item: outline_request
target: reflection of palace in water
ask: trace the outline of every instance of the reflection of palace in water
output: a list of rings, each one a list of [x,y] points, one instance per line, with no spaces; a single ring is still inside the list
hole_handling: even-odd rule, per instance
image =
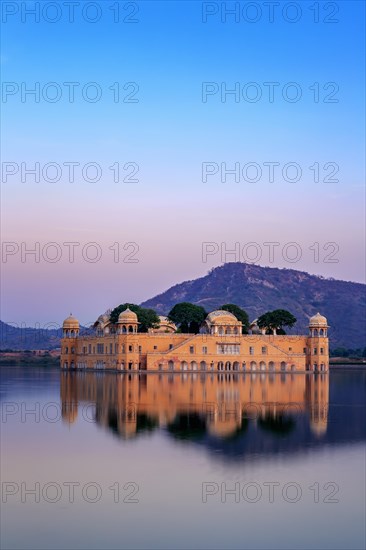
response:
[[[183,437],[203,433],[221,437],[230,437],[241,432],[249,422],[257,423],[264,429],[285,433],[291,427],[292,419],[299,415],[306,415],[312,432],[319,436],[324,435],[327,429],[329,390],[329,378],[327,374],[255,373],[130,373],[107,373],[63,371],[61,375],[61,395],[63,420],[74,423],[80,413],[85,420],[94,421],[124,438],[132,437],[141,432],[163,427],[172,433]]]
[[[251,334],[242,334],[242,324],[230,311],[218,310],[210,313],[201,327],[199,334],[183,334],[176,331],[176,327],[170,323],[165,318],[161,318],[161,326],[146,333],[138,332],[138,320],[136,314],[127,308],[119,316],[118,322],[114,324],[110,322],[108,315],[100,316],[95,323],[93,335],[80,335],[79,321],[70,315],[63,323],[63,336],[61,344],[61,368],[66,369],[133,371],[176,371],[241,372],[248,371],[291,372],[302,371],[327,372],[329,367],[328,320],[318,313],[309,319],[309,335],[290,335],[268,334],[266,329],[259,330],[254,321],[251,327]]]

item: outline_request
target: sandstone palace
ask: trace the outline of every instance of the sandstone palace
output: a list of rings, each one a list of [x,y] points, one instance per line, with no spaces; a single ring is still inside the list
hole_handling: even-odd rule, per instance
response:
[[[320,372],[328,372],[329,365],[328,326],[326,318],[318,313],[309,319],[309,335],[288,335],[266,334],[264,330],[260,331],[254,321],[251,326],[250,334],[242,334],[242,324],[231,312],[219,310],[209,313],[198,334],[186,334],[177,332],[175,325],[165,317],[160,317],[160,326],[145,333],[138,332],[138,317],[129,308],[120,314],[116,324],[110,323],[108,315],[100,316],[94,326],[93,335],[81,335],[79,321],[71,315],[63,322],[63,336],[61,346],[61,368],[66,369],[99,369],[119,371],[205,371],[209,372],[228,371],[244,372],[248,371],[297,372],[305,371]]]

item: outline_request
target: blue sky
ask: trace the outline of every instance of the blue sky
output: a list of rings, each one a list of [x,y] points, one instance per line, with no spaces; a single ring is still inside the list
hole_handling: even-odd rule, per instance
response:
[[[138,6],[137,23],[113,22],[112,1],[95,3],[101,17],[95,24],[84,20],[80,12],[91,2],[81,2],[75,8],[75,21],[70,23],[66,3],[58,1],[60,20],[50,24],[54,11],[41,15],[46,2],[40,2],[40,21],[21,10],[36,3],[3,2],[2,77],[5,92],[15,86],[20,91],[2,97],[3,138],[2,159],[19,167],[3,181],[3,240],[20,248],[3,262],[3,320],[31,323],[61,320],[71,311],[87,322],[108,307],[124,301],[142,301],[176,283],[205,274],[209,268],[223,262],[219,253],[202,262],[202,242],[214,242],[232,249],[237,241],[242,248],[253,241],[263,248],[259,264],[287,267],[347,280],[364,281],[364,2],[319,3],[319,23],[314,22],[313,2],[295,2],[301,13],[296,24],[285,20],[296,15],[287,1],[275,6],[274,21],[270,23],[265,2],[255,2],[259,20],[251,23],[244,19],[256,16],[246,2],[239,2],[239,22],[229,15],[223,23],[221,6],[231,9],[236,2],[118,2],[122,20]],[[219,173],[202,182],[203,162],[241,167],[253,162],[261,168],[262,176],[256,183],[230,177],[223,183]],[[102,251],[101,260],[92,264],[79,253],[71,264],[63,242],[80,242],[79,249],[94,241]],[[56,242],[63,253],[58,263],[21,255],[21,242],[28,249]],[[114,182],[110,165],[138,164],[137,183]],[[138,245],[137,263],[115,262],[110,247],[119,242],[124,259],[130,250],[125,244],[133,242]],[[203,82],[216,83],[218,90],[239,87],[241,97],[213,95],[202,102]],[[95,162],[103,172],[98,182],[84,181],[80,167]],[[56,162],[63,168],[58,182],[44,181],[41,167]],[[280,172],[288,162],[301,167],[301,178],[296,182],[285,181]],[[292,264],[281,254],[290,241],[301,247],[301,259]],[[95,103],[85,100],[80,91],[93,81],[103,96]],[[117,82],[122,96],[138,89],[134,103],[114,102],[111,87]],[[41,179],[35,183],[31,174],[22,176],[21,162],[28,168],[39,162]],[[22,103],[21,89],[34,87],[38,81],[41,92],[39,103],[29,94]],[[298,102],[284,101],[282,94],[296,90],[287,83],[295,83],[302,96]],[[280,163],[274,182],[268,181],[266,162]],[[79,162],[74,183],[70,181],[64,162]],[[264,242],[278,242],[278,252],[270,263]],[[74,103],[69,103],[66,82],[76,82]],[[327,261],[328,243],[336,243],[335,263]],[[41,95],[61,90],[60,101],[50,102]],[[335,165],[339,167],[335,182],[323,181]],[[274,101],[268,101],[268,82],[276,82]],[[263,94],[256,103],[247,100],[255,89]],[[320,246],[319,262],[310,249],[316,241]],[[202,23],[202,10],[218,10]],[[314,163],[319,163],[320,181],[314,182]],[[314,101],[315,87],[319,85],[319,102]],[[245,259],[227,255],[226,260]],[[93,6],[86,13],[93,18]],[[325,102],[328,96],[339,102]],[[332,15],[333,4],[340,9]]]

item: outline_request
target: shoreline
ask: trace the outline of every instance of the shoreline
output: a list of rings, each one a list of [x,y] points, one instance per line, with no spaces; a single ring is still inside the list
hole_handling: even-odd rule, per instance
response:
[[[0,351],[0,366],[49,366],[61,368],[60,361],[60,354],[48,350],[14,351]],[[329,364],[329,370],[344,369],[359,369],[366,368],[366,359],[362,358],[350,358],[330,357]],[[114,369],[76,369],[68,369],[66,370],[80,371],[105,372],[109,371],[114,372],[122,372],[127,373],[138,372],[136,373],[156,372],[160,373],[165,372],[196,372],[205,373],[218,372],[223,373],[228,372],[239,373],[247,373],[251,372],[256,373],[275,373],[278,371],[269,371],[268,369],[264,371],[206,371],[202,370],[172,371],[151,371],[143,370],[137,371]],[[310,372],[305,370],[295,372],[302,373]]]

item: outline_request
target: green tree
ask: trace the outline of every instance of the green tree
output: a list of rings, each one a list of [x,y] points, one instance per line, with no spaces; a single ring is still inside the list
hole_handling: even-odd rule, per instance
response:
[[[262,329],[264,328],[268,330],[273,333],[285,334],[283,327],[293,327],[297,320],[291,313],[286,310],[278,309],[273,311],[265,313],[258,318],[257,323],[259,328]]]
[[[186,302],[182,302],[175,305],[171,310],[168,315],[169,320],[176,324],[179,328],[181,332],[186,333],[199,333],[200,326],[206,317],[207,313],[203,307],[190,303]]]
[[[242,334],[247,334],[249,329],[249,318],[247,312],[238,306],[234,304],[225,304],[220,307],[220,309],[227,311],[233,314],[238,320],[242,322]]]
[[[125,303],[120,305],[113,309],[110,315],[110,321],[113,323],[117,323],[119,315],[121,312],[128,308],[136,314],[138,318],[139,324],[138,328],[138,332],[142,332],[147,333],[149,328],[156,328],[159,324],[159,317],[153,309],[143,308],[138,305],[134,304]]]

